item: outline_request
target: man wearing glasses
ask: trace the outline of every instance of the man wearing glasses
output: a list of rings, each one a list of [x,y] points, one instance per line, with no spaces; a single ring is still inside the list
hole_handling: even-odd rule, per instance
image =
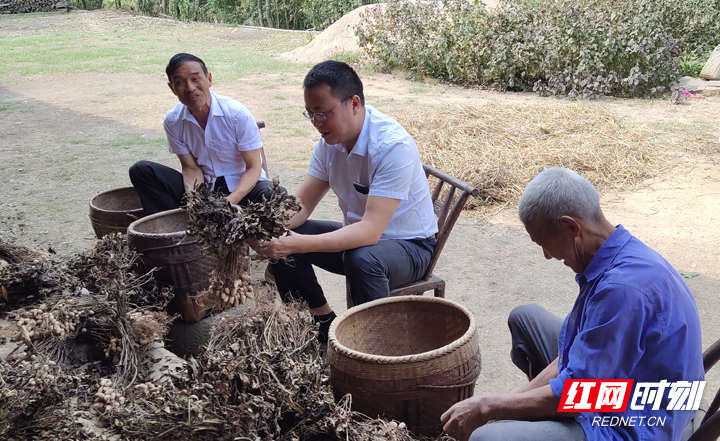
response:
[[[434,246],[437,227],[428,186],[416,144],[408,133],[394,120],[370,106],[365,106],[362,83],[353,69],[343,62],[326,61],[313,67],[304,80],[305,115],[322,136],[314,148],[307,176],[296,193],[303,207],[290,221],[291,234],[260,245],[262,253],[273,259],[287,258],[270,265],[280,292],[285,299],[296,298],[307,301],[320,327],[319,339],[326,342],[329,325],[335,317],[316,278],[312,265],[346,276],[352,299],[356,305],[388,296],[390,288],[420,279],[428,266]],[[314,209],[330,188],[336,193],[343,216],[343,222],[308,220]]]

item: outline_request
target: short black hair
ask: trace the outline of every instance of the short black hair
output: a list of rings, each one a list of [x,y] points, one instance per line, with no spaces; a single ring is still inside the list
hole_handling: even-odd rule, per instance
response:
[[[186,53],[178,53],[171,58],[166,68],[166,73],[169,80],[170,80],[173,73],[183,64],[187,62],[198,62],[201,66],[203,71],[206,76],[208,75],[208,70],[204,62],[199,58],[193,55]]]
[[[355,95],[359,96],[362,106],[366,105],[363,92],[363,85],[357,73],[347,64],[343,62],[332,60],[328,60],[314,65],[305,77],[303,85],[304,89],[311,89],[326,84],[330,86],[332,95],[342,100]]]

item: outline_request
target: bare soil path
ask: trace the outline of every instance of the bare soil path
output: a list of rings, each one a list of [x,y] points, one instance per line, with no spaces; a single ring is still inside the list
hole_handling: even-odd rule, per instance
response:
[[[151,73],[68,72],[28,76],[6,75],[0,89],[0,229],[0,238],[14,237],[27,244],[69,253],[89,247],[94,239],[86,211],[91,197],[102,190],[128,185],[127,168],[138,159],[149,159],[177,167],[177,160],[167,152],[162,127],[163,114],[177,101],[167,88],[162,70]],[[705,348],[720,336],[718,293],[720,289],[720,226],[720,170],[717,156],[720,114],[720,98],[714,97],[673,107],[667,100],[609,100],[587,103],[592,106],[606,106],[628,124],[644,125],[687,147],[687,154],[672,165],[672,171],[629,191],[603,194],[603,206],[610,221],[621,224],[662,254],[679,270],[699,274],[686,280],[696,296],[704,331]],[[483,369],[477,391],[511,391],[525,380],[509,361],[510,340],[505,321],[513,307],[530,302],[539,303],[561,316],[569,311],[577,291],[572,272],[557,261],[545,261],[540,249],[530,241],[511,207],[487,217],[464,215],[456,226],[435,273],[447,280],[447,298],[463,303],[476,314],[480,328]],[[306,67],[300,66],[287,72],[244,75],[230,81],[216,76],[215,92],[239,98],[268,127],[262,132],[270,164],[270,175],[277,175],[291,191],[298,187],[317,136],[314,130],[300,115],[303,108],[301,82]],[[393,116],[445,106],[479,104],[490,101],[503,103],[536,102],[544,99],[532,94],[504,93],[414,82],[384,74],[362,73],[368,102]],[[111,33],[115,27],[149,19],[106,11],[0,20],[0,38],[64,29]],[[193,33],[230,45],[249,40],[273,40],[272,33],[200,24],[161,24],[180,33]],[[344,282],[337,276],[321,275],[334,309],[345,310]],[[327,197],[315,218],[338,218],[339,212],[332,198]],[[720,375],[714,375],[708,390],[716,389]],[[213,71],[212,60],[205,59]]]

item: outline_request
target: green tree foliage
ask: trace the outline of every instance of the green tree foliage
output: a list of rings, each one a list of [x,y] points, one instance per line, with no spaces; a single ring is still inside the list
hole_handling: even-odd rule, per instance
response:
[[[285,29],[309,29],[322,30],[359,5],[378,1],[376,0],[215,0],[122,0],[116,0],[106,5],[120,8],[127,8],[149,15],[156,16],[160,14],[168,15],[183,21],[202,21],[261,26]],[[84,9],[96,9],[102,7],[104,0],[72,0],[77,7]]]
[[[480,0],[446,0],[427,2],[412,0],[390,0],[385,8],[376,8],[365,16],[357,31],[361,44],[369,54],[388,67],[400,66],[421,76],[426,75],[453,82],[493,86],[503,90],[533,90],[544,95],[556,95],[594,97],[607,95],[622,96],[651,96],[666,92],[680,73],[680,60],[705,52],[720,42],[720,8],[715,0],[550,0],[502,1],[497,9],[488,10]]]

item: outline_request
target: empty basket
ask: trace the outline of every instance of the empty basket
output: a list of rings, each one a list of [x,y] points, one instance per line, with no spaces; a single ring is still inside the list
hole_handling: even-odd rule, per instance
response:
[[[347,310],[334,321],[330,328],[328,351],[332,382],[337,399],[348,393],[352,394],[352,408],[371,417],[379,416],[405,422],[410,430],[416,434],[435,435],[442,431],[440,416],[452,405],[473,395],[475,382],[480,373],[481,361],[475,319],[465,307],[446,299],[417,296],[398,296],[374,301]]]
[[[97,238],[101,238],[105,235],[115,232],[125,233],[129,225],[134,221],[145,216],[140,199],[134,187],[124,187],[103,192],[96,195],[90,202],[90,219]]]

